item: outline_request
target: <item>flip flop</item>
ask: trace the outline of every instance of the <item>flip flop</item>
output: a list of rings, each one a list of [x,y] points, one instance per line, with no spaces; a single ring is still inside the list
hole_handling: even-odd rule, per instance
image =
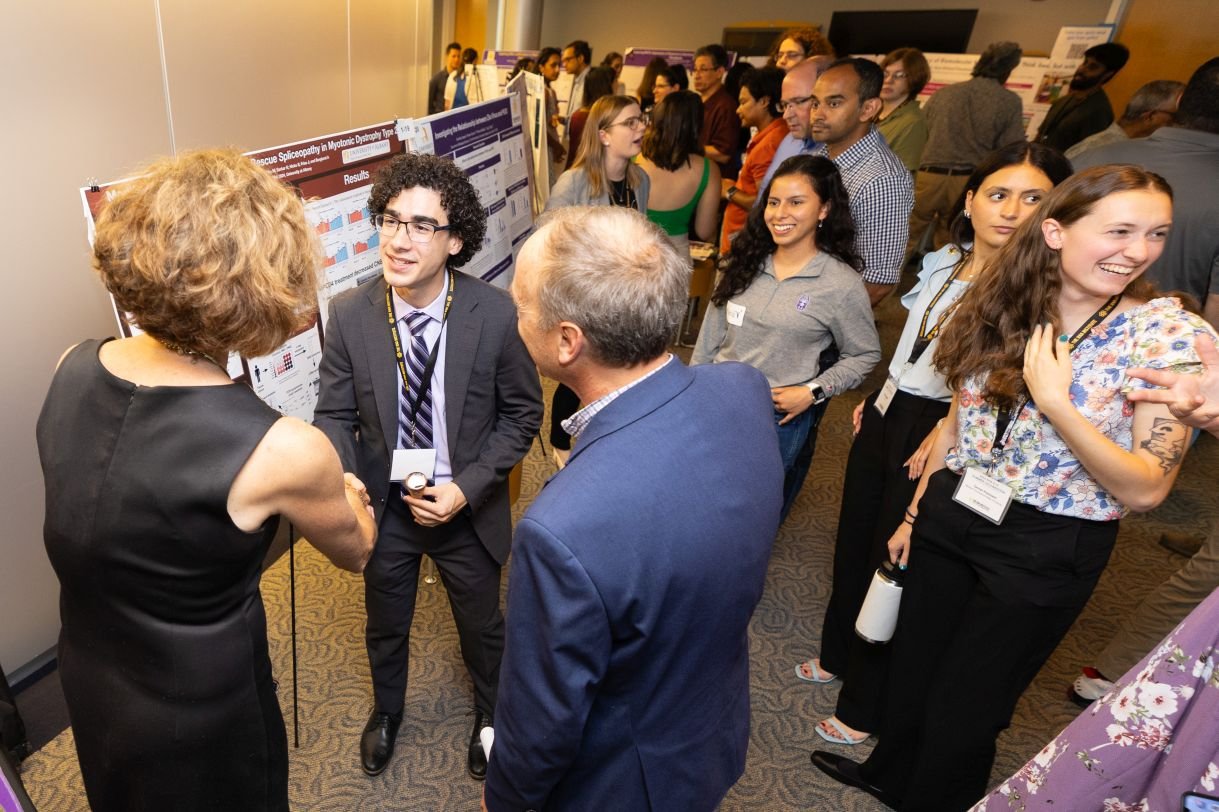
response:
[[[833,728],[837,736],[828,733],[819,725],[815,728],[815,732],[826,741],[835,744],[850,746],[855,746],[863,743],[870,737],[871,733],[863,733],[861,737],[857,739],[853,738],[834,715],[822,721]]]
[[[795,665],[795,674],[798,679],[802,681],[819,684],[824,684],[832,682],[836,679],[836,675],[829,675],[828,678],[822,678],[821,675],[830,673],[823,669],[812,659]],[[806,665],[813,676],[807,676],[802,672]]]

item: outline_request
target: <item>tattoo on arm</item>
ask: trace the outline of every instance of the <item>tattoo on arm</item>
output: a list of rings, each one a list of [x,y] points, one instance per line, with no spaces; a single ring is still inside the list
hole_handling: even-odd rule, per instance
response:
[[[1140,442],[1140,447],[1159,460],[1159,464],[1165,473],[1171,472],[1181,461],[1185,453],[1189,432],[1185,425],[1176,420],[1165,418],[1155,418],[1148,438]]]

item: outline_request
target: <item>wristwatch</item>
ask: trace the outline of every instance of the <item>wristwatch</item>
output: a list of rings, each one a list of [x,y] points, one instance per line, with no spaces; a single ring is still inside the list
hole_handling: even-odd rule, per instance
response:
[[[733,185],[726,190],[726,199],[731,202],[735,194],[737,194],[739,190],[737,186]]]
[[[813,405],[819,404],[829,399],[829,397],[819,383],[814,383],[807,385],[813,397]]]

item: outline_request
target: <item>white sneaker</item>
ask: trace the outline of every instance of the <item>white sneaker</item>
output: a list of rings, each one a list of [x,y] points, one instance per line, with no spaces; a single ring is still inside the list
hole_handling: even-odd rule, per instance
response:
[[[1114,683],[1103,678],[1099,671],[1092,667],[1084,667],[1082,675],[1076,678],[1069,693],[1069,698],[1078,705],[1085,707],[1095,700],[1100,698],[1109,692],[1114,688]]]

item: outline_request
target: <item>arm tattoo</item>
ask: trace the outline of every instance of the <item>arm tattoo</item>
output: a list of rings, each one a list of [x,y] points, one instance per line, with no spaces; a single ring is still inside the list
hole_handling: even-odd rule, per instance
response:
[[[1140,442],[1140,447],[1159,460],[1159,464],[1165,473],[1171,472],[1181,461],[1184,455],[1190,431],[1179,421],[1166,418],[1155,418],[1148,438]]]

